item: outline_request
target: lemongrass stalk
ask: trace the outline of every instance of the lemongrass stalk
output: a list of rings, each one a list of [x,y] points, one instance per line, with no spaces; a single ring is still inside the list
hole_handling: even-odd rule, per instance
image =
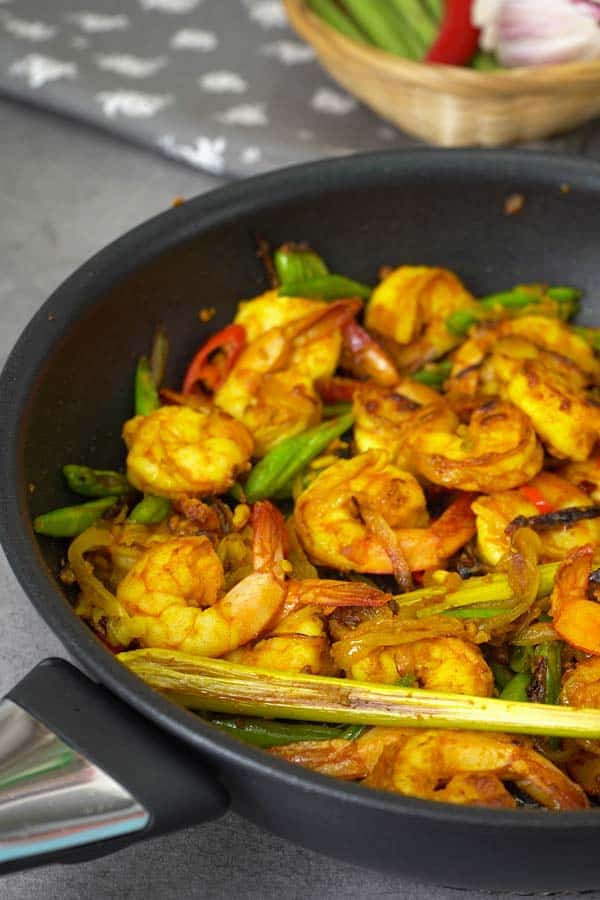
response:
[[[416,612],[417,618],[438,614],[447,610],[468,606],[482,605],[493,607],[511,600],[514,596],[505,573],[495,573],[488,575],[475,577],[465,580],[459,589],[449,592],[443,587],[433,587],[423,588],[395,596],[394,601],[398,611],[404,608],[421,607]],[[544,597],[551,593],[559,563],[546,563],[539,566],[540,579],[537,596]]]
[[[177,703],[190,709],[224,713],[333,723],[425,728],[447,728],[581,738],[600,738],[600,710],[520,703],[480,697],[432,692],[419,689],[359,682],[347,679],[277,672],[235,664],[221,659],[209,659],[167,650],[146,649],[121,653],[118,657],[133,673]]]

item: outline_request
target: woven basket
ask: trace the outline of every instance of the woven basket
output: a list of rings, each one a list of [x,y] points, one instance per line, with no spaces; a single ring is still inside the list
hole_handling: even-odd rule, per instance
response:
[[[485,72],[460,67],[414,62],[359,43],[340,34],[313,13],[302,0],[284,0],[288,16],[297,33],[313,46],[321,63],[334,79],[385,118],[407,132],[432,143],[447,147],[473,145],[492,147],[519,141],[537,140],[578,125],[600,114],[600,61],[572,63],[534,68],[523,68]]]

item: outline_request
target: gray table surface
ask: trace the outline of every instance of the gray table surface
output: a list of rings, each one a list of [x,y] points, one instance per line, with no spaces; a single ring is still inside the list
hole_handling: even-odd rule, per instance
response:
[[[0,195],[2,202],[0,228],[0,367],[23,326],[51,291],[82,261],[117,235],[168,206],[174,196],[192,196],[217,186],[219,182],[82,126],[39,111],[0,102]],[[435,889],[333,861],[272,836],[230,813],[219,821],[128,848],[112,856],[75,867],[53,866],[10,876],[0,882],[0,897],[9,900],[66,900],[124,898],[135,900],[202,898],[314,898],[462,898],[466,893],[441,888]],[[32,667],[48,655],[69,656],[27,601],[0,551],[0,697]],[[470,892],[469,897],[491,896]]]

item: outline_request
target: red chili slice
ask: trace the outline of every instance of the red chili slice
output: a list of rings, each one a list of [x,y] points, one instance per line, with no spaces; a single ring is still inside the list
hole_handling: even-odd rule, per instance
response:
[[[201,383],[202,387],[213,392],[223,385],[246,344],[246,336],[245,329],[240,324],[231,324],[212,336],[200,349],[194,357],[187,371],[183,384],[182,393],[188,395],[193,392],[197,384]]]
[[[555,511],[555,507],[544,498],[541,492],[537,487],[530,485],[524,485],[519,488],[519,490],[523,497],[535,506],[541,514],[551,513]]]

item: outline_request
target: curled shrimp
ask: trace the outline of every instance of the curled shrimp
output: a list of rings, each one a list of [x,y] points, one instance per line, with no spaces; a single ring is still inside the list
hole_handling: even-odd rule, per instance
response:
[[[386,452],[370,451],[350,459],[337,462],[322,471],[296,501],[295,514],[296,530],[306,552],[314,562],[341,570],[377,573],[395,573],[394,552],[405,559],[411,572],[436,567],[460,548],[474,534],[474,518],[470,510],[471,497],[465,494],[447,509],[438,520],[430,524],[422,489],[414,477],[391,464]],[[373,530],[375,521],[383,527]]]
[[[514,488],[527,482],[539,472],[543,464],[543,449],[529,420],[514,404],[493,400],[475,410],[467,427],[461,427],[456,432],[432,432],[420,433],[415,440],[415,466],[420,474],[436,484],[455,489],[490,492],[499,487]]]
[[[250,344],[272,329],[281,328],[301,319],[323,313],[330,306],[327,302],[305,298],[280,296],[275,288],[253,299],[240,302],[234,322],[244,327],[247,340]],[[301,358],[311,379],[330,376],[336,367],[340,355],[342,336],[339,329],[333,329],[314,338],[310,344],[310,352],[302,356],[300,351],[296,351],[296,356],[292,353],[291,367],[295,369]]]
[[[562,681],[560,699],[561,704],[570,706],[600,709],[600,656],[579,661],[574,667],[566,671]]]
[[[506,389],[507,397],[529,417],[537,433],[551,454],[557,458],[581,461],[587,459],[600,435],[600,405],[584,393],[585,382],[580,369],[570,361],[544,354],[542,358],[525,360],[516,372],[512,373]]]
[[[590,654],[600,655],[600,604],[589,598],[588,592],[593,563],[594,551],[592,545],[588,544],[571,551],[560,566],[556,575],[551,600],[551,611],[554,627],[559,636],[573,646]]]
[[[589,806],[585,793],[554,765],[519,738],[501,734],[427,730],[406,737],[396,743],[391,742],[385,747],[372,772],[364,782],[369,786],[440,802],[513,808],[517,804],[502,783],[508,780],[544,807],[555,810],[583,809]]]
[[[196,409],[186,406],[165,406],[145,416],[137,416],[124,423],[123,436],[129,450],[127,458],[127,478],[138,490],[174,499],[190,494],[203,495],[224,492],[231,486],[238,474],[247,471],[253,446],[252,438],[244,425],[218,409]]]
[[[336,739],[329,741],[299,742],[270,749],[273,755],[321,773],[349,780],[360,780],[372,787],[441,802],[485,806],[515,808],[516,802],[503,785],[504,780],[515,783],[519,789],[546,808],[557,810],[587,808],[589,804],[582,790],[555,766],[520,739],[507,735],[466,732],[391,728],[374,728],[354,741]]]
[[[321,402],[314,385],[315,377],[331,376],[338,362],[339,344],[336,353],[330,353],[331,347],[323,355],[323,337],[336,332],[357,313],[361,306],[360,301],[340,300],[319,308],[302,317],[264,332],[246,347],[222,386],[215,395],[215,404],[244,423],[253,436],[255,443],[255,455],[262,456],[273,446],[284,438],[297,434],[320,421],[321,415]]]
[[[507,556],[510,548],[510,538],[505,531],[509,523],[519,516],[531,517],[538,515],[540,511],[531,498],[538,497],[554,510],[591,506],[592,502],[589,496],[564,478],[549,472],[540,472],[525,488],[497,492],[478,497],[472,506],[476,519],[478,553],[485,562],[494,566]],[[540,541],[540,558],[542,562],[563,559],[569,551],[586,543],[600,542],[600,519],[577,520],[570,524],[541,531],[539,535]]]
[[[381,336],[385,347],[391,354],[397,366],[404,371],[414,371],[426,363],[441,356],[459,344],[461,339],[449,332],[445,325],[445,321],[449,315],[457,310],[474,306],[476,301],[453,273],[445,269],[420,266],[402,266],[391,272],[374,291],[368,304],[365,317],[366,326]]]
[[[443,636],[421,639],[391,647],[376,648],[351,664],[346,676],[356,680],[388,684],[397,684],[399,680],[411,679],[415,686],[429,690],[480,696],[492,696],[494,685],[493,676],[478,646],[460,638]]]
[[[452,431],[458,424],[457,418],[438,393],[431,388],[405,378],[397,386],[388,388],[380,387],[370,381],[361,384],[356,390],[353,397],[354,427],[354,440],[359,453],[374,449],[388,451],[394,463],[404,470],[415,474],[413,458],[413,446],[418,433],[432,431]]]

